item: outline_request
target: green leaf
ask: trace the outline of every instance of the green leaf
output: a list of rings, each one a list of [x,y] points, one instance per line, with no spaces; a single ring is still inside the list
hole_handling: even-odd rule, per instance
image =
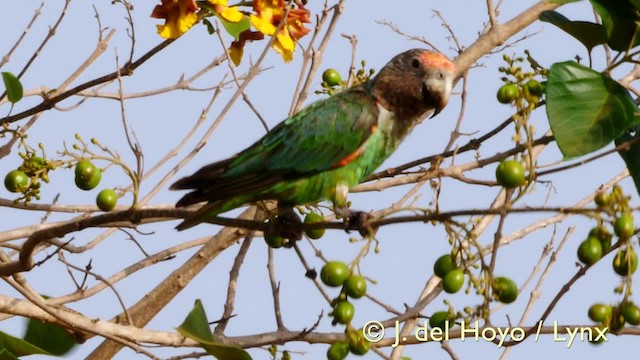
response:
[[[200,299],[195,300],[194,308],[189,313],[181,325],[176,329],[184,336],[199,342],[202,341],[213,341],[213,336],[205,312]]]
[[[8,100],[12,103],[16,103],[22,99],[23,95],[23,89],[22,85],[16,76],[9,72],[2,72],[2,76],[3,80],[6,90]]]
[[[226,31],[237,40],[239,39],[239,35],[244,31],[250,29],[250,22],[247,16],[243,16],[242,20],[236,23],[230,22],[226,20],[219,16],[218,17]]]
[[[249,354],[244,350],[238,347],[213,342],[213,336],[204,309],[199,298],[195,303],[194,307],[187,316],[181,325],[177,329],[180,334],[199,343],[208,353],[219,359],[252,360]]]
[[[0,349],[0,360],[19,360],[19,359],[5,348],[1,348],[3,349]]]
[[[540,21],[548,22],[558,27],[581,42],[590,53],[592,48],[598,45],[606,42],[606,37],[605,28],[600,24],[581,21],[572,21],[556,11],[545,11],[539,17]]]
[[[606,31],[607,43],[611,48],[617,51],[625,51],[629,48],[633,39],[633,48],[640,43],[640,36],[637,35],[638,27],[637,22],[640,21],[640,17],[636,8],[629,0],[618,0],[614,1],[608,0],[590,0],[592,5],[601,18]]]
[[[64,329],[57,325],[43,322],[37,320],[29,319],[26,332],[23,338],[24,340],[41,348],[56,356],[61,356],[69,352],[76,344],[74,340]]]
[[[28,355],[37,354],[52,355],[44,350],[26,341],[12,336],[1,331],[0,332],[0,349],[6,350],[8,354],[1,354],[7,359],[11,359],[10,355],[11,356],[18,357]]]
[[[546,94],[546,107],[548,119],[556,141],[565,158],[570,158],[580,156],[598,150],[620,136],[627,129],[640,122],[636,115],[637,107],[626,89],[614,80],[606,76],[573,61],[553,64],[549,72]]]
[[[202,21],[202,22],[207,28],[208,33],[211,35],[215,33],[215,29],[211,22],[207,19],[205,17]]]
[[[619,154],[625,162],[634,181],[637,190],[640,194],[640,142],[636,141],[627,149],[619,150]],[[615,140],[616,147],[624,143],[640,138],[640,126],[636,126],[630,130],[625,132],[622,136]]]

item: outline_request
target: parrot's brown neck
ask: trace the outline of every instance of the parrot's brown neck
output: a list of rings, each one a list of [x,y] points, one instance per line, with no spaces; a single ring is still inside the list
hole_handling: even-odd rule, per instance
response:
[[[411,78],[406,81],[395,79],[391,80],[383,76],[378,76],[372,80],[369,87],[372,95],[382,107],[394,113],[397,120],[405,122],[418,122],[424,118],[429,109],[420,97],[415,96],[416,92],[420,93],[420,81],[417,82]]]

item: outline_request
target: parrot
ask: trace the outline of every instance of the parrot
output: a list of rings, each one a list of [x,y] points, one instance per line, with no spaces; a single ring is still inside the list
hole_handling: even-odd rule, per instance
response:
[[[314,203],[325,200],[332,201],[335,214],[346,219],[354,214],[348,209],[347,198],[350,189],[362,182],[388,158],[416,125],[429,115],[436,116],[447,104],[452,91],[455,75],[455,65],[442,53],[424,49],[412,49],[396,55],[376,75],[365,82],[313,103],[278,124],[252,145],[235,155],[205,166],[191,175],[183,178],[171,185],[170,190],[191,190],[176,203],[177,208],[208,202],[186,218],[175,228],[180,231],[194,226],[225,212],[257,201],[276,200],[279,208],[289,208],[293,213],[293,206]]]

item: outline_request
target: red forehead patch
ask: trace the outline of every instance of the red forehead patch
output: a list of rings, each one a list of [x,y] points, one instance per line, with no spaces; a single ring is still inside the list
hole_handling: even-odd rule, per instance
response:
[[[422,61],[427,67],[448,69],[448,71],[453,72],[456,70],[453,64],[447,57],[440,53],[428,51],[425,51],[421,56]]]

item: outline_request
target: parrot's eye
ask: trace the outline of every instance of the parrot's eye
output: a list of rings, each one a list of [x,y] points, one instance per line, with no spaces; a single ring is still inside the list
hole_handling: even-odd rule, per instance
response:
[[[420,62],[419,60],[414,58],[412,61],[411,66],[417,69],[420,68]]]

